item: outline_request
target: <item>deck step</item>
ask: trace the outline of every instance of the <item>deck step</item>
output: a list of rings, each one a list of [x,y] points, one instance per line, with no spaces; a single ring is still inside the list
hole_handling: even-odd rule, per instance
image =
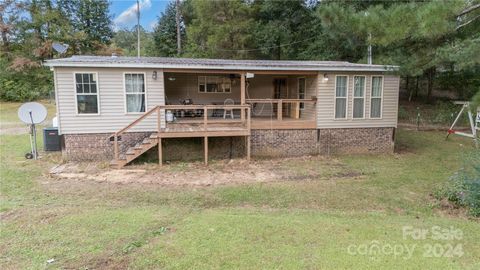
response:
[[[119,159],[117,160],[113,160],[110,162],[110,166],[114,168],[118,168],[119,169],[126,165],[130,162],[134,160],[141,155],[158,144],[158,139],[157,141],[158,136],[155,132],[155,134],[151,134],[150,136],[145,138],[140,142],[131,147],[128,148],[127,151],[119,155]]]

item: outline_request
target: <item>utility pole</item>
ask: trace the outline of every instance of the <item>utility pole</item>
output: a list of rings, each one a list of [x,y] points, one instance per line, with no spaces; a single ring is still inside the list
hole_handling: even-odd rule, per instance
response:
[[[177,42],[177,54],[180,55],[181,53],[181,39],[180,22],[180,0],[176,0],[176,24]]]
[[[371,66],[372,62],[372,53],[371,38],[371,33],[369,33],[368,42],[368,64],[370,64]]]
[[[140,7],[139,0],[137,0],[137,56],[139,59],[140,55]]]

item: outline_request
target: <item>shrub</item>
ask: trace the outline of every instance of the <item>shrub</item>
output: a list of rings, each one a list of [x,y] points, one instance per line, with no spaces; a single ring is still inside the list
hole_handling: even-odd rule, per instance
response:
[[[480,152],[476,151],[466,156],[465,161],[465,166],[451,177],[447,185],[438,191],[436,195],[439,200],[445,198],[458,206],[467,207],[471,216],[480,217]]]

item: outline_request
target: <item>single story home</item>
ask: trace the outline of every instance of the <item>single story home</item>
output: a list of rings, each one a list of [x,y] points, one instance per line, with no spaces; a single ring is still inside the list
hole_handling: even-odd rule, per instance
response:
[[[332,61],[297,61],[241,60],[99,56],[74,56],[67,58],[47,60],[45,64],[54,72],[55,91],[59,132],[64,138],[63,154],[70,160],[112,160],[112,166],[121,167],[145,153],[158,152],[159,162],[175,159],[186,159],[203,154],[206,163],[210,156],[226,157],[239,156],[291,156],[342,153],[388,153],[393,151],[397,123],[399,88],[400,78],[394,72],[399,67]]]

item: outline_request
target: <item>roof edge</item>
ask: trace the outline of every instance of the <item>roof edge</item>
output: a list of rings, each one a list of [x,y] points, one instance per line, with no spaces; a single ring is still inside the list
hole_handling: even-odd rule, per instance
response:
[[[234,66],[224,66],[220,65],[216,66],[192,65],[161,64],[131,63],[91,63],[81,62],[83,63],[75,62],[56,62],[54,58],[53,60],[48,60],[43,63],[44,66],[53,67],[92,67],[127,68],[158,68],[181,69],[218,70],[246,71],[251,70],[260,70],[264,71],[267,70],[290,71],[375,71],[380,72],[395,71],[399,71],[399,66],[391,65],[367,65],[355,67],[356,66],[348,66],[340,67],[342,66],[308,67],[299,67],[295,68],[283,67],[255,67],[242,65]]]

